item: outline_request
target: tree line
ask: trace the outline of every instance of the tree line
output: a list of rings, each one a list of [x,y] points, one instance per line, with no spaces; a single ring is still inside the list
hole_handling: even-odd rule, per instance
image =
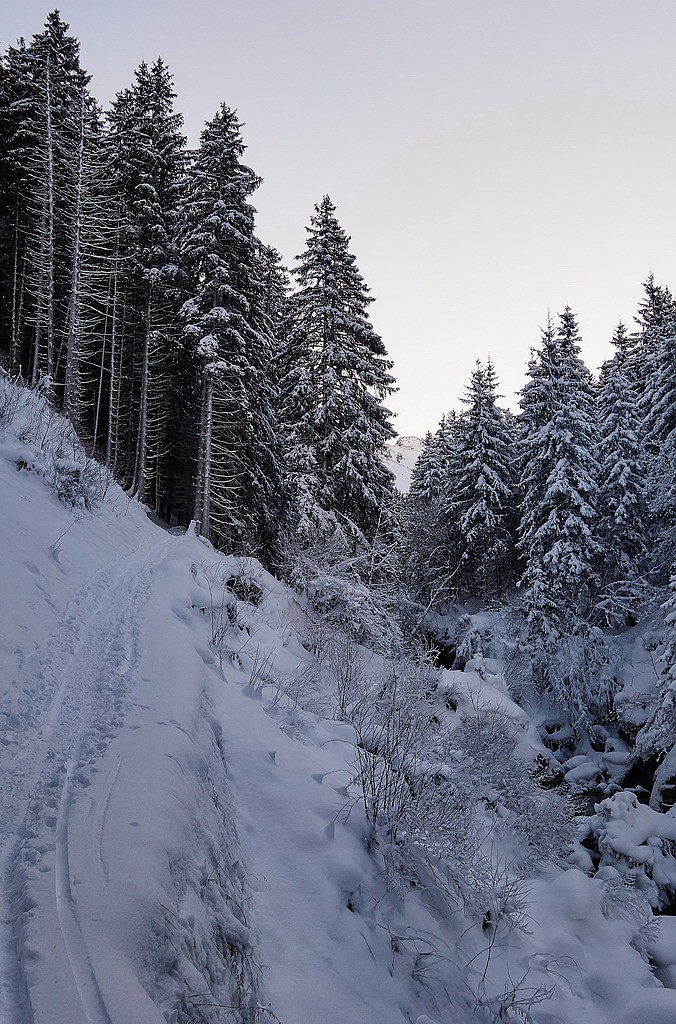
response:
[[[161,59],[141,65],[104,114],[89,89],[90,77],[80,66],[78,42],[55,10],[32,40],[7,48],[0,64],[0,349],[9,372],[50,390],[82,437],[131,493],[171,523],[197,522],[201,533],[219,546],[259,554],[269,565],[278,562],[283,532],[297,534],[332,524],[354,545],[368,541],[372,516],[392,491],[392,479],[382,460],[383,445],[394,433],[383,402],[395,387],[385,349],[368,318],[370,297],[328,196],[315,207],[292,289],[278,253],[258,239],[251,199],[261,180],[243,161],[245,147],[236,113],[223,103],[206,125],[195,152],[188,149],[168,67]]]
[[[636,625],[643,613],[660,602],[674,560],[676,493],[676,305],[669,289],[656,283],[649,275],[632,331],[620,322],[613,336],[613,353],[595,379],[581,359],[578,323],[567,306],[556,322],[549,317],[528,365],[518,416],[500,407],[496,374],[490,362],[478,364],[466,392],[464,412],[444,417],[437,431],[426,436],[404,512],[407,523],[404,566],[417,603],[432,611],[478,599],[482,607],[509,603],[519,612],[523,652],[518,671],[578,723],[607,716],[612,704],[614,680],[603,636]]]
[[[172,525],[196,520],[200,533],[222,548],[254,554],[298,585],[363,639],[389,643],[416,636],[454,604],[511,605],[521,615],[525,674],[575,721],[604,713],[613,696],[602,632],[630,627],[661,592],[675,557],[676,306],[669,290],[648,277],[633,329],[620,324],[613,337],[614,352],[596,380],[581,360],[578,324],[570,308],[546,323],[529,363],[518,416],[502,407],[493,364],[479,362],[467,386],[464,411],[450,414],[426,437],[408,497],[397,494],[382,456],[395,431],[385,403],[396,387],[385,347],[369,320],[370,295],[329,196],[316,205],[308,227],[305,247],[292,274],[256,233],[253,196],[261,180],[243,161],[245,146],[236,112],[223,103],[204,128],[197,150],[188,150],[169,69],[161,59],[141,65],[104,114],[89,89],[90,78],[80,65],[78,42],[55,11],[40,33],[7,49],[0,62],[0,350],[9,372],[50,390],[87,445],[131,492]]]

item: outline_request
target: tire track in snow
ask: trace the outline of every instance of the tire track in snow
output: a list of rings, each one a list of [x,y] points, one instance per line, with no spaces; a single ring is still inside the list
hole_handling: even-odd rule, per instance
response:
[[[103,833],[113,789],[118,776],[121,764],[121,759],[118,755],[117,761],[108,778],[104,799],[96,814],[93,829],[93,845],[96,869],[102,880],[107,885],[109,880],[107,867],[102,852]]]
[[[68,843],[68,826],[70,809],[73,799],[73,762],[68,767],[61,795],[56,826],[56,853],[54,874],[56,906],[59,924],[74,981],[89,1024],[110,1024],[110,1019],[91,964],[83,938],[71,889]]]
[[[5,706],[0,707],[0,741],[3,751],[3,785],[0,789],[0,881],[2,885],[0,924],[0,1019],[3,1024],[25,1024],[34,1020],[23,969],[23,936],[17,933],[16,918],[32,908],[27,897],[29,867],[54,850],[54,907],[38,905],[31,913],[56,917],[54,928],[62,937],[62,946],[88,1024],[110,1024],[83,939],[69,877],[68,826],[70,806],[122,721],[127,703],[125,697],[137,660],[138,619],[150,589],[153,569],[175,541],[155,535],[129,556],[117,558],[100,569],[72,598],[56,631],[24,661]],[[106,814],[115,779],[111,779],[95,821],[101,869],[105,872],[101,846]]]

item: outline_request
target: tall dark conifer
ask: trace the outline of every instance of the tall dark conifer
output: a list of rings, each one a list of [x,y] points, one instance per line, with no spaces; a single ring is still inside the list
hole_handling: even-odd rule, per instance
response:
[[[405,502],[405,508],[408,536],[406,546],[406,570],[403,576],[409,594],[413,600],[424,608],[439,610],[444,604],[457,598],[460,579],[461,541],[457,512],[452,498],[457,492],[462,463],[466,412],[459,416],[453,411],[442,418],[436,433],[426,435],[421,454],[412,472],[410,489]]]
[[[275,390],[269,371],[273,350],[271,298],[260,275],[260,253],[254,234],[254,210],[249,200],[261,180],[242,161],[245,147],[235,112],[223,105],[205,128],[191,169],[179,227],[181,258],[190,295],[180,310],[184,343],[193,360],[199,380],[199,420],[196,445],[197,459],[195,517],[203,534],[224,545],[259,551],[269,560],[274,551],[282,504],[275,421]]]
[[[327,195],[315,209],[308,231],[306,246],[295,272],[298,288],[288,302],[286,373],[281,385],[285,423],[289,483],[295,499],[297,527],[302,533],[325,529],[332,515],[337,515],[344,533],[354,543],[362,537],[371,538],[376,531],[381,510],[392,494],[393,478],[382,458],[384,444],[394,435],[388,410],[381,404],[395,388],[385,347],[369,321],[368,306],[372,302],[349,247],[349,238],[338,223],[333,203]]]
[[[619,324],[613,339],[615,354],[602,368],[599,391],[600,463],[599,493],[600,531],[603,548],[603,558],[599,568],[600,584],[596,604],[595,617],[603,624],[617,627],[633,622],[646,593],[644,578],[649,531],[645,473],[645,454],[640,439],[640,414],[636,385],[629,375],[631,341],[623,324]]]
[[[464,593],[486,599],[501,597],[514,575],[513,500],[514,495],[512,438],[510,427],[497,403],[497,377],[489,360],[485,367],[478,361],[464,400],[466,405],[460,462],[454,489],[449,495],[449,512],[456,518],[459,538],[460,586]]]
[[[186,155],[181,115],[175,112],[172,75],[160,58],[150,66],[143,63],[137,68],[133,85],[118,94],[109,115],[111,170],[120,204],[119,253],[119,278],[116,290],[119,313],[117,377],[125,379],[126,387],[112,396],[115,444],[112,453],[114,469],[123,476],[132,492],[159,508],[166,488],[163,471],[171,439],[167,433],[167,371],[175,334],[174,277],[178,260],[174,239],[184,178]]]
[[[594,699],[601,703],[600,687],[596,695],[589,663],[590,652],[588,618],[595,603],[602,552],[599,539],[598,489],[598,436],[594,390],[590,374],[581,359],[577,324],[570,308],[565,307],[556,335],[549,323],[543,334],[542,347],[529,366],[529,380],[522,394],[522,496],[519,544],[525,570],[520,581],[528,625],[530,659],[535,683],[567,711],[573,723],[584,719]]]
[[[34,35],[28,47],[21,43],[5,54],[0,95],[0,134],[3,144],[1,210],[2,234],[11,244],[0,271],[5,274],[0,286],[7,300],[8,318],[5,323],[11,365],[35,382],[44,374],[62,385],[65,372],[65,342],[73,284],[73,268],[78,205],[81,162],[80,146],[83,135],[89,135],[96,120],[96,110],[87,90],[89,78],[80,66],[78,42],[70,33],[56,10],[49,15],[43,31]]]

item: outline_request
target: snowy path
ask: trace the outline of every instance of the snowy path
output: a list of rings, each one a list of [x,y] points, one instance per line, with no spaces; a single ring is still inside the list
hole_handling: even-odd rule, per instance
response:
[[[153,533],[133,555],[112,560],[75,594],[57,628],[38,649],[24,659],[0,711],[0,744],[3,750],[3,783],[0,792],[0,877],[2,885],[0,931],[0,1020],[5,1024],[26,1024],[46,1017],[31,1005],[28,993],[31,957],[29,918],[35,904],[35,886],[28,886],[25,873],[36,866],[52,889],[38,905],[41,932],[49,932],[50,969],[58,983],[59,1004],[80,1009],[78,1017],[68,1017],[70,1024],[110,1024],[79,924],[77,894],[72,885],[69,857],[69,818],[73,801],[92,781],[92,769],[123,721],[139,655],[137,641],[140,615],[148,596],[154,567],[162,561],[175,539]],[[108,784],[105,804],[95,809],[96,858],[105,874],[99,839],[114,778]],[[61,1019],[56,1006],[52,1006],[53,1020]]]
[[[477,1020],[466,970],[485,946],[483,929],[468,930],[466,917],[440,922],[414,891],[394,891],[365,842],[366,828],[358,800],[349,818],[339,812],[356,792],[348,783],[355,769],[352,731],[317,711],[315,646],[296,596],[252,561],[217,554],[191,533],[171,537],[150,524],[143,509],[115,487],[95,514],[79,517],[59,504],[39,476],[16,472],[16,443],[4,450],[0,442],[0,1024],[164,1024],[185,1020],[222,1024],[246,1006],[248,1019],[269,1020],[268,1006],[283,1024],[437,1024]],[[643,957],[629,944],[636,926],[622,916],[603,913],[601,882],[573,870],[531,880],[528,928],[510,934],[504,975],[556,987],[555,999],[533,1009],[536,1024],[671,1024],[676,1018],[676,992],[658,985]],[[214,651],[213,629],[232,602],[231,580],[241,574],[261,585],[261,602],[240,601],[218,651]],[[674,930],[665,928],[652,952],[661,982],[674,985]],[[457,677],[456,683],[485,690],[478,674]],[[489,685],[487,699],[502,707],[504,692]],[[501,960],[495,957],[493,987],[502,990]]]

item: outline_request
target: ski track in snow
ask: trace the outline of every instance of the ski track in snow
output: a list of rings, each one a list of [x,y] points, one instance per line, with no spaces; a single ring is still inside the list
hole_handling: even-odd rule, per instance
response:
[[[139,619],[148,596],[153,569],[169,550],[174,540],[155,535],[129,556],[116,558],[104,566],[72,598],[56,631],[25,659],[0,710],[0,743],[4,748],[5,770],[0,795],[0,881],[2,886],[0,928],[0,1021],[4,1024],[29,1024],[34,1019],[25,977],[25,964],[17,918],[31,909],[25,877],[25,866],[38,863],[43,855],[55,851],[53,911],[58,923],[56,928],[82,1009],[81,1021],[90,1024],[109,1024],[110,1020],[91,965],[79,923],[76,893],[71,887],[68,845],[69,815],[72,804],[88,785],[93,767],[122,723],[138,657]],[[93,847],[100,876],[107,878],[101,842],[108,806],[120,763],[108,779],[102,806],[94,808]]]
[[[102,852],[103,833],[112,793],[116,781],[120,770],[121,758],[119,757],[107,781],[104,799],[95,814],[92,838],[92,846],[94,854],[94,866],[103,883],[108,884],[108,870]]]
[[[70,761],[60,799],[56,828],[55,895],[58,920],[73,978],[89,1024],[110,1024],[110,1019],[105,1007],[81,932],[70,881],[68,841],[68,828],[70,808],[74,798],[73,787],[73,774],[74,764]]]

